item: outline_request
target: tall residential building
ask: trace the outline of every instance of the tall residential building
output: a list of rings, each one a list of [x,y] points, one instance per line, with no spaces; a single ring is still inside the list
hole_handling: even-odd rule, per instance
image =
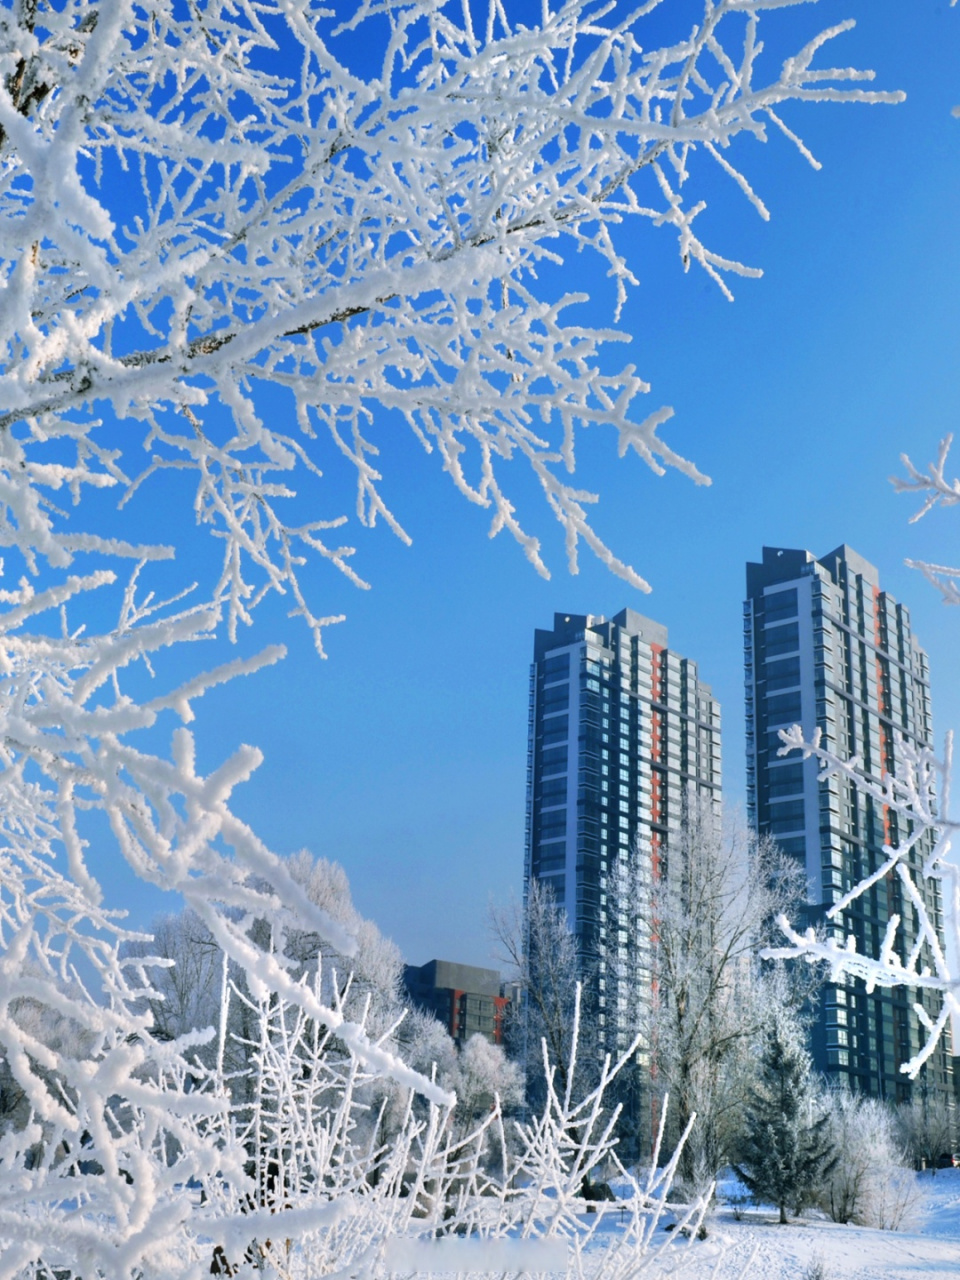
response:
[[[912,634],[908,610],[880,589],[877,569],[844,544],[818,560],[808,551],[764,547],[762,563],[747,564],[747,597],[744,613],[748,810],[756,829],[774,836],[785,852],[805,861],[810,923],[824,922],[826,910],[855,884],[881,866],[884,843],[898,844],[897,815],[835,777],[819,782],[817,760],[778,755],[780,729],[799,722],[808,736],[819,726],[824,745],[842,757],[860,755],[866,773],[875,780],[894,768],[898,740],[929,747],[932,733],[928,659]],[[861,979],[825,985],[811,1038],[817,1068],[861,1092],[894,1100],[909,1099],[912,1087],[899,1068],[920,1048],[922,1031],[913,1005],[918,999],[935,1019],[940,1005],[936,997],[904,989],[866,991]],[[887,922],[895,912],[907,925],[906,947],[910,947],[911,908],[904,909],[901,881],[891,872],[824,928],[841,942],[852,933],[860,951],[878,955]],[[914,1090],[951,1095],[951,1063],[944,1046],[936,1050]],[[932,919],[943,926],[939,886],[929,882],[926,889]],[[917,868],[929,845],[911,854],[910,865]]]
[[[596,1008],[604,1048],[614,1052],[627,1046],[637,1031],[637,993],[650,992],[650,920],[641,903],[655,875],[667,835],[679,822],[684,801],[691,791],[721,799],[720,709],[708,686],[699,680],[696,663],[669,651],[666,627],[626,608],[613,617],[555,614],[553,631],[537,630],[530,679],[528,778],[525,885],[534,879],[549,887],[569,918],[584,967],[597,975]]]

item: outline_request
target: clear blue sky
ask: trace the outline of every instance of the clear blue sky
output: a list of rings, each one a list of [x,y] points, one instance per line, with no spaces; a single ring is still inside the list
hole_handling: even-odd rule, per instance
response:
[[[358,532],[358,568],[373,588],[360,593],[320,564],[307,570],[308,587],[322,611],[347,613],[348,621],[326,633],[329,661],[318,661],[305,631],[276,610],[242,646],[245,652],[282,636],[291,651],[286,663],[206,697],[197,724],[201,765],[212,766],[238,740],[262,746],[267,761],[234,804],[278,853],[308,849],[344,863],[358,904],[418,964],[434,956],[488,964],[487,903],[521,892],[528,672],[534,627],[548,625],[555,610],[607,613],[629,605],[668,625],[672,647],[697,660],[723,705],[725,793],[734,804],[744,797],[741,612],[745,563],[766,544],[807,547],[819,555],[845,540],[879,567],[882,585],[911,607],[916,632],[932,657],[936,731],[960,724],[957,660],[960,620],[903,561],[905,555],[960,562],[959,514],[940,511],[909,527],[913,506],[887,483],[903,449],[925,464],[943,434],[960,426],[960,237],[960,123],[949,112],[960,99],[960,11],[928,0],[826,0],[766,18],[767,35],[792,44],[839,19],[856,16],[859,27],[836,43],[833,61],[877,68],[879,86],[907,90],[901,107],[791,106],[783,112],[825,166],[815,173],[782,137],[762,146],[744,136],[733,151],[773,215],[763,224],[733,184],[697,160],[708,209],[698,226],[711,248],[764,269],[762,281],[736,281],[733,305],[700,272],[682,273],[672,232],[628,225],[619,238],[639,279],[620,323],[634,338],[625,355],[652,384],[648,408],[670,403],[677,413],[662,435],[713,477],[711,489],[697,488],[677,473],[656,479],[635,456],[618,462],[615,439],[596,431],[580,438],[579,481],[602,494],[594,521],[605,539],[653,583],[649,597],[627,587],[584,554],[578,578],[566,574],[561,536],[519,465],[514,483],[526,519],[541,533],[554,578],[540,581],[512,541],[487,539],[488,516],[456,495],[437,462],[387,420],[375,426],[387,495],[415,541],[407,550],[384,528]],[[112,888],[142,920],[159,905],[118,874]],[[562,277],[565,288],[595,287],[595,263],[573,259]],[[611,314],[602,279],[590,315],[607,322]],[[348,478],[330,458],[329,476],[349,506]]]

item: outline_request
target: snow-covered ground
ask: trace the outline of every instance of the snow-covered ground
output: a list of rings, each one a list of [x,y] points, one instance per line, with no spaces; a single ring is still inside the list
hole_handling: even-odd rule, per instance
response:
[[[814,1274],[815,1261],[822,1260],[824,1280],[923,1280],[927,1277],[960,1278],[960,1170],[951,1169],[917,1175],[923,1198],[915,1227],[908,1231],[882,1231],[857,1226],[841,1225],[811,1217],[781,1227],[774,1212],[746,1209],[740,1222],[735,1221],[731,1208],[719,1207],[710,1224],[710,1238],[724,1237],[728,1246],[716,1280],[736,1276],[754,1248],[757,1252],[749,1274],[750,1280],[804,1280]]]

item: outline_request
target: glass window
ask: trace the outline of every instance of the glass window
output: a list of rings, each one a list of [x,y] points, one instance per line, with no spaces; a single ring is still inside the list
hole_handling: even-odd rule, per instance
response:
[[[798,597],[797,588],[793,588],[765,595],[763,599],[764,614],[767,624],[787,618],[798,616]]]
[[[785,724],[799,721],[801,717],[801,699],[799,689],[795,692],[787,694],[776,694],[766,699],[766,709],[768,722],[772,724],[778,723]]]
[[[773,834],[800,829],[804,826],[804,803],[801,799],[797,800],[771,803],[770,808],[770,825]]]
[[[559,851],[541,855],[539,859],[539,874],[544,874],[553,871],[563,871],[565,867],[565,849],[561,846]]]
[[[784,854],[793,857],[804,858],[806,849],[806,840],[802,837],[792,837],[794,838],[782,839],[777,842]]]
[[[569,678],[570,660],[569,652],[555,656],[547,658],[544,664],[544,682],[552,682],[557,680]]]
[[[767,630],[765,637],[765,653],[768,658],[793,651],[799,649],[799,636],[798,623],[786,623],[788,624],[773,627]]]
[[[768,692],[793,686],[800,684],[800,664],[799,655],[789,658],[771,661],[766,664],[766,683]]]
[[[769,777],[769,793],[771,798],[799,793],[803,790],[803,766],[801,762],[797,762],[770,769]]]
[[[538,845],[542,857],[545,852],[555,852],[555,845],[560,848],[565,848],[565,842],[563,838],[565,834],[566,826],[565,821],[553,826],[554,813],[549,813],[543,820]],[[565,814],[565,810],[559,810],[560,815]]]
[[[566,739],[568,735],[568,717],[565,713],[546,720],[543,727],[543,746],[545,747],[556,744]]]

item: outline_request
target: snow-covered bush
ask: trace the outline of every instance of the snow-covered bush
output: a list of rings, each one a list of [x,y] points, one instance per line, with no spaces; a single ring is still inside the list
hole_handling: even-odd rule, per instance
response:
[[[910,1101],[896,1106],[893,1115],[894,1129],[899,1142],[916,1169],[929,1168],[935,1173],[942,1155],[955,1151],[957,1133],[956,1118],[951,1107],[943,1096],[929,1091],[919,1091]]]
[[[842,1088],[835,1088],[827,1093],[828,1111],[827,1139],[837,1159],[819,1191],[818,1204],[835,1221],[893,1230],[912,1225],[919,1202],[919,1191],[911,1169],[907,1167],[902,1146],[898,1143],[891,1109],[879,1100],[865,1097]]]
[[[522,1072],[517,1064],[509,1060],[500,1045],[490,1043],[482,1034],[476,1033],[467,1040],[458,1054],[448,1085],[457,1096],[456,1121],[465,1129],[471,1129],[497,1106],[508,1117],[523,1100]]]
[[[474,1123],[464,1113],[457,1119],[455,1103],[416,1105],[414,1090],[406,1090],[402,1120],[385,1142],[376,1110],[370,1106],[379,1080],[301,1010],[265,994],[255,1011],[260,1037],[253,1050],[257,1088],[253,1106],[234,1109],[243,1117],[239,1136],[248,1158],[248,1181],[241,1187],[215,1174],[204,1181],[204,1198],[216,1222],[234,1224],[217,1236],[216,1266],[229,1275],[242,1261],[268,1263],[293,1280],[358,1268],[377,1280],[396,1270],[397,1240],[419,1243],[427,1266],[435,1237],[469,1238],[469,1249],[437,1270],[470,1271],[469,1259],[486,1246],[505,1261],[482,1270],[555,1270],[555,1265],[535,1267],[512,1263],[508,1240],[551,1240],[562,1245],[560,1270],[574,1276],[616,1280],[666,1266],[672,1274],[685,1275],[684,1237],[678,1235],[653,1245],[676,1165],[676,1155],[658,1170],[655,1163],[642,1182],[622,1168],[616,1154],[616,1112],[605,1105],[609,1087],[622,1063],[604,1065],[598,1087],[574,1102],[578,1032],[564,1075],[568,1085],[559,1091],[556,1068],[545,1059],[547,1101],[542,1113],[526,1124],[514,1122],[514,1141],[505,1141],[503,1103],[494,1089],[481,1096],[497,1076],[515,1090],[518,1080],[481,1036],[468,1042],[455,1068],[457,1080],[474,1086]],[[594,1252],[590,1247],[603,1215],[582,1223],[581,1188],[595,1170],[613,1165],[627,1194],[616,1214],[619,1230]],[[701,1222],[708,1196],[670,1210],[693,1234]],[[323,986],[319,968],[312,979],[317,990]]]
[[[334,984],[339,982],[342,995],[349,980],[347,1007],[358,1012],[364,1008],[367,1027],[377,1034],[396,1025],[403,1010],[402,987],[403,960],[398,946],[381,932],[376,923],[362,916],[353,903],[348,879],[342,864],[323,858],[314,858],[307,850],[301,850],[285,863],[292,877],[303,889],[308,898],[338,924],[352,941],[351,954],[341,954],[322,934],[295,929],[286,929],[283,940],[283,953],[296,963],[298,970],[314,969],[321,958],[325,982],[324,994],[327,1001],[332,1002]]]
[[[882,1230],[910,1230],[915,1228],[922,1219],[923,1199],[922,1190],[913,1171],[899,1164],[888,1168],[885,1178],[878,1179],[874,1187],[871,1213],[872,1225]]]

